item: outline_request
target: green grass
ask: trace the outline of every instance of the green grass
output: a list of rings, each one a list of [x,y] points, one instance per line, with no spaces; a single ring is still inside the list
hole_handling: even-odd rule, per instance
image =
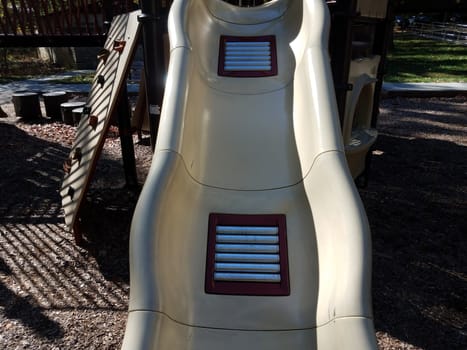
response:
[[[0,65],[0,84],[4,84],[15,81],[28,79],[36,77],[60,73],[66,69],[60,67],[56,67],[50,64],[45,63],[34,57],[15,55],[8,56],[8,62],[2,61]]]
[[[54,79],[46,81],[48,83],[72,84],[92,84],[94,78],[94,74],[82,74],[84,75],[79,75],[68,77]],[[6,74],[0,77],[0,84],[6,84],[11,82],[24,80],[28,79],[35,78],[47,75],[43,71],[41,75],[30,74]],[[54,74],[55,71],[49,74]],[[62,71],[58,71],[59,74]]]
[[[467,47],[446,42],[437,41],[426,39],[395,33],[394,40],[394,48],[389,50],[387,69],[384,79],[388,82],[467,82]]]
[[[53,83],[70,84],[92,84],[94,77],[94,73],[86,73],[86,74],[63,78],[64,79],[56,79],[48,81],[49,82]]]
[[[467,82],[467,46],[456,45],[449,43],[410,36],[404,33],[395,33],[394,40],[394,48],[388,52],[388,61],[386,73],[384,79],[388,82]],[[2,65],[0,69],[0,84],[18,80],[25,79],[40,75],[52,74],[65,70],[42,63],[36,58],[29,58],[32,54],[12,55],[7,71]],[[82,75],[58,80],[57,83],[92,83],[93,75]]]

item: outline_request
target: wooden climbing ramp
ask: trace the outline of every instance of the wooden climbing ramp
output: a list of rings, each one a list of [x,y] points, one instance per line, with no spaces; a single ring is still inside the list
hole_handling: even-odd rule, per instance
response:
[[[77,134],[70,153],[63,166],[65,173],[60,192],[65,216],[65,222],[68,227],[73,229],[75,239],[78,243],[82,237],[79,229],[79,219],[80,211],[98,159],[100,155],[110,123],[112,117],[116,111],[119,97],[125,86],[130,64],[135,51],[140,27],[138,20],[139,10],[114,17],[103,49],[98,53],[99,62],[90,93],[79,124],[77,130]]]

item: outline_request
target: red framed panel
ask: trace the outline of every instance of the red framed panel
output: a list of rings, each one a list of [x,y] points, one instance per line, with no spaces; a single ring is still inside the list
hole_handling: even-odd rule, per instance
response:
[[[277,53],[276,38],[274,35],[264,36],[244,37],[246,36],[228,36],[222,35],[220,38],[219,52],[218,67],[218,75],[230,77],[251,78],[266,77],[275,76],[278,74]],[[227,43],[260,43],[265,42],[269,43],[270,51],[270,69],[244,70],[230,70],[225,68],[226,58],[226,51]]]
[[[207,257],[205,283],[205,292],[211,294],[247,295],[262,296],[285,296],[290,295],[290,290],[286,228],[286,216],[282,214],[248,215],[211,213],[209,217]],[[261,282],[239,281],[220,281],[215,279],[216,249],[217,226],[277,227],[278,228],[280,267],[280,282]]]

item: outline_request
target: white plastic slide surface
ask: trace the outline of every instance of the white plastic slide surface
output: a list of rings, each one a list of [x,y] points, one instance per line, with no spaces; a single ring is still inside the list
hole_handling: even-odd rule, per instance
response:
[[[343,125],[343,137],[347,160],[351,174],[355,178],[364,172],[366,164],[366,160],[367,154],[377,138],[377,130],[371,126],[372,121],[373,105],[377,71],[380,60],[380,56],[376,56],[355,59],[350,62],[349,77],[349,83],[353,85],[353,89],[347,93],[346,104]]]
[[[281,349],[376,349],[371,307],[371,247],[367,219],[346,163],[327,51],[329,16],[325,1],[319,0],[273,0],[260,6],[239,7],[220,0],[174,0],[169,19],[170,63],[156,148],[151,169],[134,214],[130,242],[130,307],[123,349],[155,349],[160,350],[203,349]]]

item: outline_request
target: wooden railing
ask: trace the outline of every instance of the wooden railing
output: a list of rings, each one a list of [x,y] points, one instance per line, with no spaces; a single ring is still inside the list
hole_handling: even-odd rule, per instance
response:
[[[105,41],[106,22],[110,22],[113,15],[131,11],[138,8],[138,2],[131,0],[0,0],[0,46],[49,46],[80,46],[99,46]]]

